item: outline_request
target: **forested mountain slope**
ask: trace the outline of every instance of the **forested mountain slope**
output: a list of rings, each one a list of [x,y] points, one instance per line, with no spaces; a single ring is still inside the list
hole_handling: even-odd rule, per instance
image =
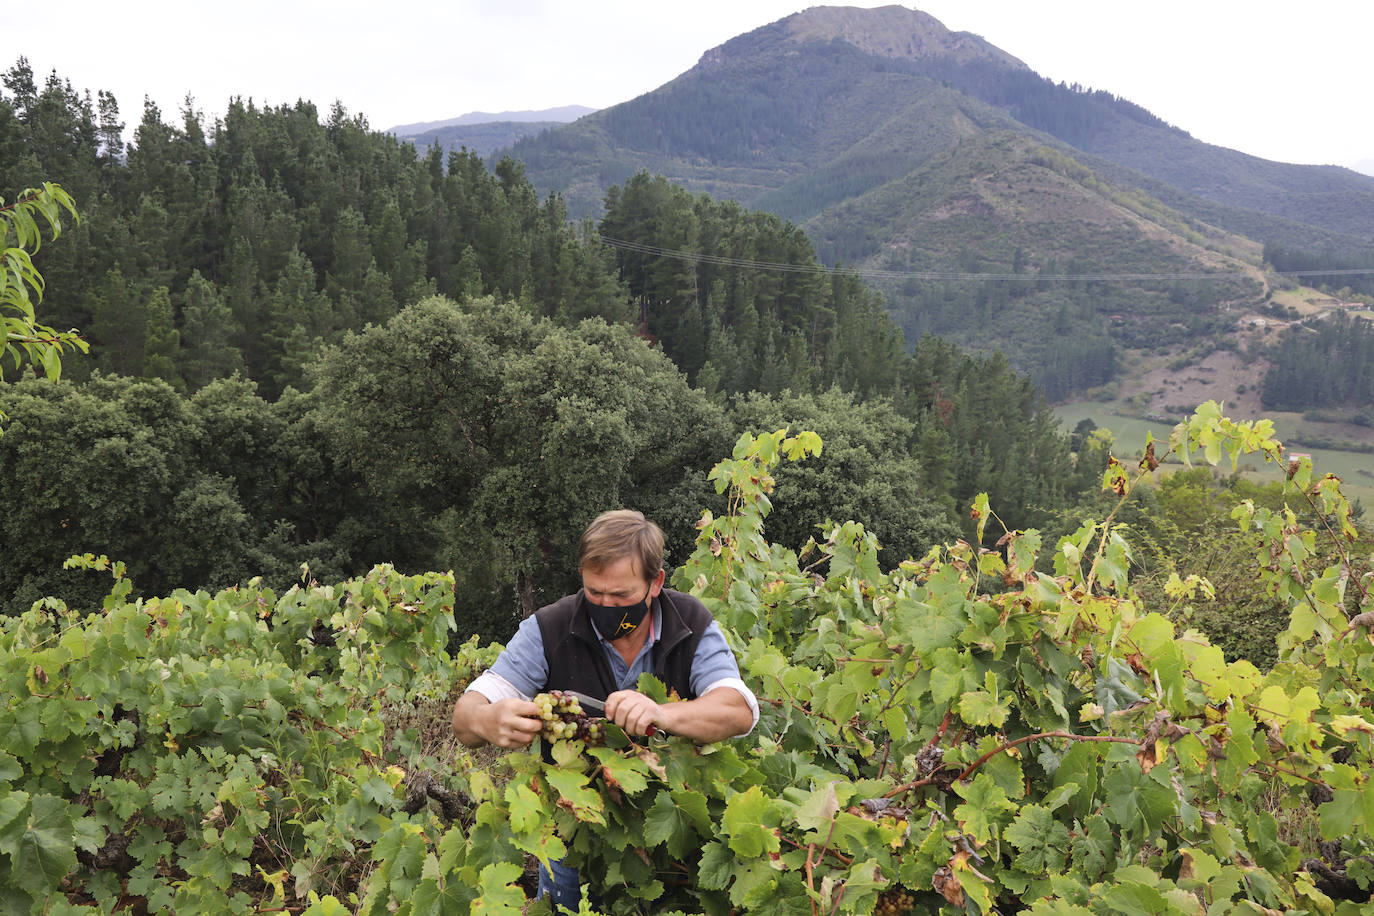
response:
[[[1258,275],[1237,274],[1241,262],[1224,251],[1244,244],[1213,227],[1191,221],[1146,195],[1107,184],[1074,160],[1017,132],[1005,131],[977,134],[906,175],[830,208],[804,224],[824,259],[871,265],[891,274],[872,281],[884,291],[908,340],[936,332],[976,347],[987,346],[989,328],[1018,365],[1029,367],[1050,398],[1061,398],[1113,378],[1117,348],[1160,350],[1222,333],[1236,320],[1215,304],[1259,297]],[[990,279],[934,282],[909,276],[951,267]],[[1104,281],[1048,280],[1048,276],[1088,274],[1109,277]],[[1140,279],[1173,275],[1176,280]],[[1217,280],[1198,279],[1216,273]]]
[[[1260,305],[1267,288],[1257,268],[1265,242],[1345,259],[1360,258],[1374,236],[1374,179],[1340,169],[1278,164],[1202,143],[1125,99],[1047,81],[977,36],[950,32],[926,13],[894,7],[871,10],[816,7],[750,32],[705,53],[695,67],[653,92],[514,145],[535,186],[560,191],[572,213],[602,213],[604,191],[641,169],[797,221],[814,238],[822,260],[866,269],[910,342],[924,330],[947,334],[970,346],[989,346],[985,328],[996,323],[999,344],[1055,398],[1111,378],[1118,349],[1145,346],[1158,352],[1184,338],[1235,327],[1227,307]],[[1026,282],[937,282],[921,275],[932,271],[1025,275]],[[1092,285],[1043,279],[1058,274],[1100,274],[1108,279]],[[1120,274],[1166,275],[1172,279],[1117,279]]]
[[[930,155],[986,128],[1014,124],[1000,112],[963,94],[942,89],[938,82],[906,74],[888,58],[875,56],[843,40],[812,39],[805,45],[790,43],[781,32],[789,18],[709,50],[696,67],[653,92],[586,117],[570,126],[516,143],[512,154],[524,162],[535,183],[562,191],[572,213],[594,212],[608,183],[618,183],[642,168],[699,189],[752,204],[762,199],[781,215],[798,220],[818,211],[840,190],[849,194],[907,172]],[[808,176],[828,166],[847,177],[839,190]]]
[[[567,191],[571,211],[578,214],[600,198],[591,188],[618,182],[640,166],[721,193],[800,219],[811,215],[825,203],[799,195],[769,196],[806,173],[849,158],[852,188],[874,179],[864,164],[896,172],[890,156],[861,156],[883,145],[908,167],[978,130],[1010,126],[1039,134],[1199,198],[1277,218],[1276,229],[1286,220],[1367,241],[1374,233],[1374,179],[1343,168],[1281,164],[1197,141],[1126,99],[1045,80],[1016,59],[973,34],[950,32],[929,14],[892,6],[878,9],[815,7],[738,37],[704,53],[697,66],[657,90],[591,116],[549,135],[524,140],[514,148],[538,186]],[[936,105],[930,99],[942,87],[948,95]]]

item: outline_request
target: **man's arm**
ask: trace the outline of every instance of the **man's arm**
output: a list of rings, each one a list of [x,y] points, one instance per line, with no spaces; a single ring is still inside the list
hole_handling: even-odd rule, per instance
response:
[[[501,699],[494,703],[480,693],[471,690],[464,693],[455,704],[452,716],[452,728],[459,740],[467,747],[476,747],[489,743],[505,748],[528,747],[543,728],[538,708],[533,702],[517,698]]]
[[[735,688],[723,686],[712,689],[697,699],[659,704],[638,691],[617,691],[608,697],[606,703],[606,717],[622,727],[628,734],[645,735],[650,725],[674,735],[685,737],[700,743],[708,743],[746,734],[754,724],[753,712],[743,697]]]
[[[475,747],[488,743],[507,748],[528,746],[542,726],[537,707],[525,699],[538,691],[547,670],[543,649],[541,632],[533,616],[521,623],[510,641],[490,669],[475,680],[455,704],[452,717],[452,729],[464,746]]]

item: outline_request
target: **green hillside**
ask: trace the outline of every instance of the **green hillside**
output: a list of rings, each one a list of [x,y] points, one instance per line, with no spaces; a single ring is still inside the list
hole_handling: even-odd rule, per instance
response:
[[[1236,311],[1260,309],[1270,288],[1260,270],[1262,250],[1281,250],[1310,261],[1319,254],[1346,267],[1366,263],[1374,233],[1374,180],[1345,170],[1274,163],[1199,142],[1126,99],[1050,82],[977,36],[949,31],[927,14],[895,7],[872,10],[815,7],[707,50],[696,66],[653,92],[512,146],[537,188],[561,192],[571,215],[600,215],[607,190],[642,171],[796,221],[812,236],[822,262],[857,266],[881,292],[909,344],[925,331],[948,335],[979,349],[1003,348],[1016,366],[1030,373],[1055,398],[1110,380],[1120,350],[1143,350],[1152,361],[1185,341],[1235,347]],[[933,282],[922,273],[1013,274],[1013,280]],[[1051,281],[1065,275],[1106,275],[1103,281]],[[1120,274],[1167,275],[1178,279],[1119,279]]]
[[[1146,189],[1186,212],[1263,240],[1292,240],[1313,229],[1367,247],[1374,230],[1374,179],[1339,167],[1281,164],[1198,141],[1126,99],[1049,81],[977,36],[950,32],[926,13],[894,7],[872,10],[814,7],[734,39],[704,54],[697,66],[656,90],[546,135],[521,141],[513,147],[539,185],[567,192],[571,212],[593,212],[604,189],[643,167],[688,184],[796,219],[808,217],[838,194],[860,193],[983,129],[1006,127],[1055,139],[1096,171],[1110,171],[1112,180]],[[783,189],[809,185],[828,189],[820,196]]]
[[[923,77],[904,72],[844,41],[816,41],[800,49],[784,44],[777,24],[737,38],[703,57],[702,63],[659,89],[554,131],[516,143],[510,153],[525,163],[535,183],[563,192],[571,213],[596,213],[605,190],[643,168],[666,176],[691,188],[773,209],[790,219],[805,218],[830,203],[906,173],[931,155],[987,128],[1015,126],[1009,118],[987,105]]]
[[[1003,348],[1015,362],[1031,371],[1052,399],[1107,382],[1114,375],[1118,348],[1158,350],[1225,333],[1235,321],[1216,307],[1219,302],[1257,298],[1263,294],[1257,278],[1220,272],[1246,270],[1242,262],[1213,250],[1229,243],[1226,235],[1191,221],[1147,196],[1108,185],[1073,160],[1022,135],[1007,131],[978,134],[909,174],[824,211],[804,225],[822,257],[893,273],[896,278],[873,277],[909,340],[926,333],[941,333],[976,349]],[[996,279],[935,282],[909,275],[952,265],[968,273],[1002,275]],[[1193,274],[1200,272],[1224,276],[1216,281],[1131,280],[1120,275]],[[1048,279],[1063,274],[1115,275],[1121,279],[1091,282]]]

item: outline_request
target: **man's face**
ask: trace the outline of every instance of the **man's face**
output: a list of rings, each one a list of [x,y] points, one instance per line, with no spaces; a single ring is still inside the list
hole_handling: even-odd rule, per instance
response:
[[[653,581],[646,583],[634,558],[626,557],[600,568],[582,567],[580,571],[586,596],[593,603],[605,606],[618,607],[633,605],[647,597],[651,600],[660,593],[665,575],[661,568]]]

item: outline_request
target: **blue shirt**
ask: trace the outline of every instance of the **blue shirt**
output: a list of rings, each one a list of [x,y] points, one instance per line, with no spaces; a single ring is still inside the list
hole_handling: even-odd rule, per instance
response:
[[[536,617],[530,616],[523,621],[489,671],[502,677],[528,698],[542,690],[546,683],[548,671],[541,632]],[[690,679],[691,690],[699,697],[716,683],[728,679],[739,681],[740,675],[735,657],[716,622],[712,621],[704,632],[693,657]],[[598,636],[618,690],[635,690],[641,673],[652,673],[653,650],[662,634],[662,614],[659,601],[655,598],[652,611],[653,639],[647,640],[631,664],[627,664],[617,649],[598,632]],[[736,685],[736,689],[745,688],[741,681]]]

